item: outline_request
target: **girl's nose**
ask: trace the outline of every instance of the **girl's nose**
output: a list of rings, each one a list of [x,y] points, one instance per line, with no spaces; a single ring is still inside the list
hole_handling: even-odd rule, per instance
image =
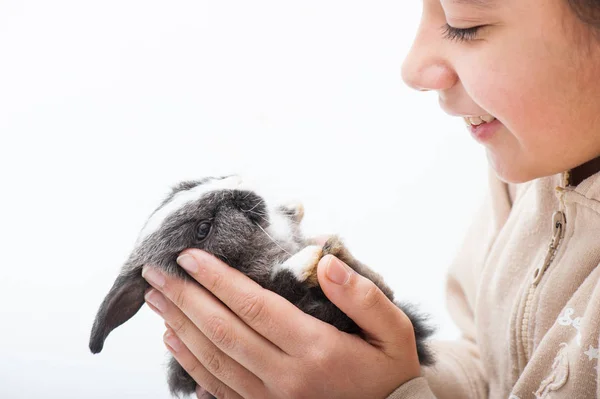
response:
[[[455,85],[458,81],[458,76],[448,61],[442,55],[439,35],[434,42],[434,39],[428,41],[421,30],[415,40],[409,53],[403,63],[402,68],[402,77],[407,85],[417,90],[426,91],[432,90],[439,91],[447,90]]]

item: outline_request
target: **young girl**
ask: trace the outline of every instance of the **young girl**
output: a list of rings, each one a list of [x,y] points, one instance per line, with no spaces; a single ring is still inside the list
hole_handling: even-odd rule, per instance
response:
[[[600,397],[599,367],[600,309],[600,114],[600,0],[424,0],[422,21],[412,49],[402,70],[406,83],[419,90],[436,90],[442,110],[465,119],[469,132],[485,147],[490,165],[490,190],[448,275],[448,307],[463,335],[459,340],[433,343],[438,363],[431,369],[419,368],[410,321],[367,280],[354,273],[335,258],[325,257],[318,266],[319,281],[326,295],[368,333],[366,341],[340,332],[309,316],[226,265],[200,250],[184,251],[178,262],[207,289],[187,284],[146,268],[143,275],[156,288],[148,293],[147,302],[167,321],[166,345],[198,384],[198,398],[210,393],[219,398],[589,398]]]

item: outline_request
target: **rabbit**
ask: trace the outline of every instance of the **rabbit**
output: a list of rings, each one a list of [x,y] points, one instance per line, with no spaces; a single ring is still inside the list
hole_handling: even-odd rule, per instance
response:
[[[262,286],[284,297],[305,312],[346,332],[361,335],[361,330],[353,321],[328,300],[318,285],[316,270],[319,259],[328,254],[336,256],[357,272],[375,283],[390,300],[394,302],[394,294],[379,275],[354,258],[337,236],[330,237],[324,245],[319,245],[302,235],[300,225],[305,213],[301,204],[274,206],[254,191],[247,188],[239,176],[225,176],[182,182],[172,188],[171,192],[151,215],[141,231],[133,249],[116,280],[99,308],[92,328],[89,346],[92,353],[99,353],[111,331],[131,318],[144,305],[144,295],[149,285],[141,276],[142,266],[151,264],[172,275],[189,280],[193,279],[175,263],[179,253],[188,248],[199,248],[212,254],[230,266],[237,269]],[[413,305],[393,302],[405,312],[412,322],[416,338],[418,356],[421,364],[427,366],[434,364],[434,357],[426,342],[435,330],[427,324],[428,317],[418,312]],[[171,393],[175,396],[194,394],[196,383],[172,357],[168,369],[168,383]]]

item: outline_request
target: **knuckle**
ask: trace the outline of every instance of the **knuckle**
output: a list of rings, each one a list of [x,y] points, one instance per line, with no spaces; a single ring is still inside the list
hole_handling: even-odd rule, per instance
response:
[[[329,351],[325,348],[313,349],[310,357],[311,359],[311,363],[316,367],[320,369],[327,369],[330,362],[330,356]]]
[[[180,317],[176,317],[171,322],[170,320],[168,324],[178,337],[181,337],[186,335],[188,329],[186,320],[184,318]]]
[[[207,374],[208,369],[201,363],[197,362],[187,370],[188,374],[195,377],[195,380],[199,383],[196,388],[196,396],[198,399],[205,398],[207,393],[219,399],[227,399],[235,397],[227,388],[223,383],[209,373]]]
[[[230,349],[234,347],[235,343],[235,338],[229,326],[227,326],[224,320],[218,317],[214,316],[208,320],[206,324],[207,332],[207,336],[213,343],[222,348],[226,349]]]
[[[368,281],[367,289],[363,297],[360,305],[362,310],[369,310],[379,305],[383,298],[383,294],[375,284],[369,280]]]
[[[216,376],[221,372],[223,363],[222,359],[219,353],[215,350],[210,350],[212,351],[208,351],[204,354],[202,363],[205,368],[212,374]]]
[[[331,370],[337,367],[334,357],[334,344],[328,344],[324,342],[320,342],[322,343],[313,346],[309,351],[309,361],[311,365],[310,369],[321,370]]]
[[[216,398],[220,399],[225,398],[226,390],[222,383],[215,379],[211,377],[210,381],[203,384],[202,388]],[[198,398],[204,398],[205,396],[204,392],[202,392],[202,396],[199,395]]]
[[[409,346],[416,342],[415,331],[414,327],[410,319],[404,312],[400,312],[398,319],[398,324],[399,338],[403,339]]]
[[[172,300],[175,305],[180,309],[185,309],[186,303],[184,290],[179,289],[172,293]]]
[[[213,274],[211,280],[205,287],[212,292],[216,292],[220,290],[222,288],[223,282],[223,276],[220,274]]]
[[[228,399],[232,397],[233,396],[229,395],[223,384],[219,383],[217,383],[211,391],[211,393],[215,398],[220,399]]]
[[[240,307],[239,314],[244,320],[253,325],[259,324],[265,321],[266,316],[265,313],[266,309],[263,298],[259,296],[255,295],[249,295],[242,299]]]
[[[201,366],[199,362],[196,361],[188,367],[187,366],[186,371],[190,376],[195,377],[197,378],[201,371]]]

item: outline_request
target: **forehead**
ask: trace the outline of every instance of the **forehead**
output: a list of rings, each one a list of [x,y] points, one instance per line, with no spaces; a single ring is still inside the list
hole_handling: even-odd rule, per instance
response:
[[[242,180],[237,176],[232,176],[222,179],[214,178],[205,179],[192,184],[182,183],[174,189],[174,194],[169,197],[151,216],[144,227],[138,239],[138,243],[142,241],[148,236],[158,230],[166,219],[189,203],[197,201],[201,199],[207,194],[216,191],[231,189],[242,189]]]

